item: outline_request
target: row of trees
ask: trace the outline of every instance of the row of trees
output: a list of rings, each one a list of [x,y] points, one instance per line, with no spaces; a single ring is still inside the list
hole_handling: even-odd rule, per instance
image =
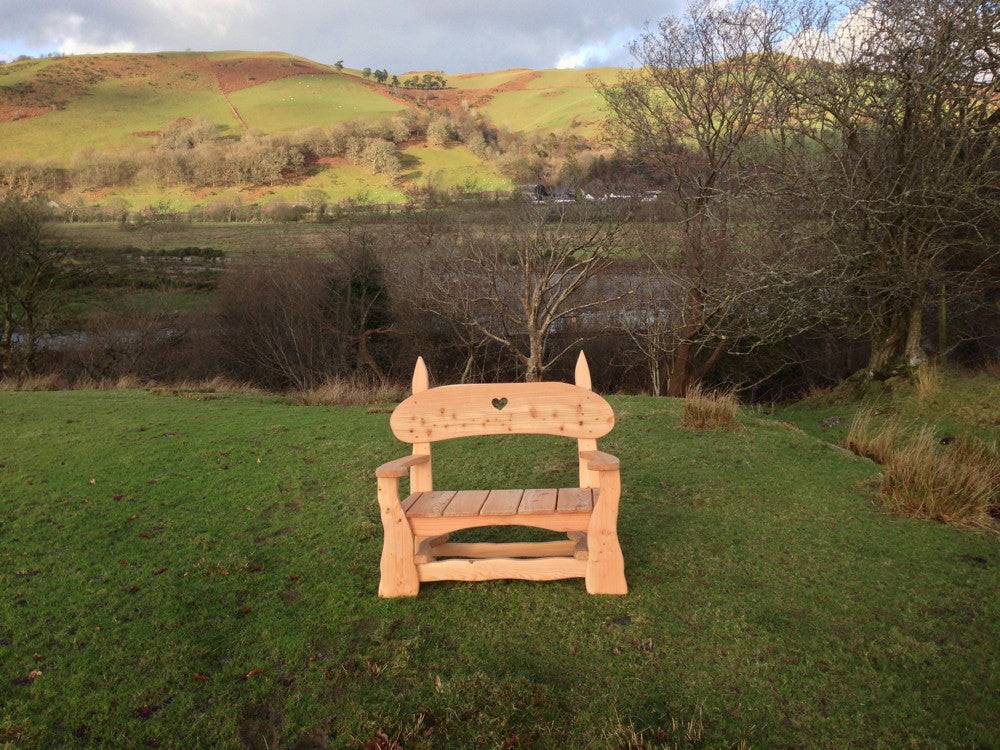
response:
[[[446,88],[447,82],[443,75],[434,73],[414,74],[402,80],[395,74],[391,74],[385,69],[374,69],[366,67],[361,70],[363,78],[370,78],[381,84],[388,84],[393,87],[400,87],[414,89],[434,90]]]

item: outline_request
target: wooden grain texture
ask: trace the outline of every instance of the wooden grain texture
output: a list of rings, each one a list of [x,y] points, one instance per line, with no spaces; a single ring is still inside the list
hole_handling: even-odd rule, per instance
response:
[[[590,594],[600,594],[623,595],[627,593],[627,585],[624,573],[624,561],[617,533],[617,522],[620,493],[620,473],[616,470],[600,472],[600,488],[596,498],[587,533],[588,557],[586,564],[586,588]]]
[[[544,557],[533,559],[495,558],[489,559],[461,559],[439,560],[422,564],[417,566],[419,581],[426,582],[451,580],[470,581],[480,581],[498,579],[514,579],[540,581],[582,577],[585,576],[587,563],[568,557]]]
[[[580,487],[596,487],[599,483],[599,478],[596,472],[591,471],[588,466],[586,459],[583,458],[583,454],[597,449],[597,441],[594,439],[578,439],[578,469],[579,483]]]
[[[596,450],[580,451],[580,457],[586,464],[589,469],[594,472],[613,471],[617,471],[620,467],[620,463],[618,458],[610,454]]]
[[[574,555],[579,542],[567,539],[545,542],[477,543],[446,543],[432,548],[433,555],[441,557],[490,558],[502,557],[515,558],[527,558],[557,556],[569,556]]]
[[[581,349],[576,363],[574,381],[577,386],[588,390],[592,390],[591,376],[588,363],[584,353]],[[579,459],[578,475],[579,487],[597,487],[598,480],[597,476],[591,472],[583,459]],[[579,438],[578,443],[578,453],[597,449],[596,438]]]
[[[565,383],[544,382],[532,383],[478,384],[444,386],[413,394],[396,408],[390,418],[390,425],[396,437],[405,442],[416,443],[470,436],[502,434],[542,434],[579,438],[598,438],[608,433],[614,425],[614,415],[610,406],[603,398],[589,390]],[[501,409],[493,406],[504,402]]]
[[[418,492],[428,492],[433,490],[431,447],[430,443],[414,443],[412,447],[413,452],[413,456],[421,456],[426,457],[426,461],[419,461],[411,466],[410,471],[410,485],[411,491]]]
[[[558,489],[529,489],[524,492],[518,512],[524,514],[551,513],[555,511],[558,492]]]
[[[422,357],[418,356],[415,365],[411,381],[411,393],[417,393],[425,391],[429,389],[429,374],[424,361]]]
[[[589,488],[560,488],[558,492],[557,504],[556,509],[558,513],[575,512],[590,512],[593,506],[593,491]]]
[[[441,516],[444,510],[448,505],[456,493],[452,491],[432,491],[420,493],[415,502],[410,505],[406,512],[407,517],[437,517]]]
[[[591,376],[588,363],[584,352],[580,350],[575,367],[574,381],[577,386],[588,390],[592,390],[592,385]]]
[[[380,579],[378,591],[380,597],[416,596],[419,590],[419,580],[414,559],[414,541],[412,533],[399,501],[398,492],[398,479],[391,477],[380,477],[377,481],[378,500],[383,528],[383,548],[380,560]]]
[[[410,455],[384,463],[375,470],[376,477],[391,477],[400,478],[406,476],[409,472],[410,467],[423,463],[429,462],[430,458],[428,455]]]
[[[416,492],[411,494],[401,501],[401,505],[404,511],[408,511],[412,506],[420,497],[424,493]]]
[[[518,512],[521,501],[523,490],[491,490],[480,512],[487,515],[512,515]]]
[[[432,536],[454,532],[462,529],[489,526],[526,526],[547,529],[558,532],[585,531],[589,528],[590,513],[552,513],[548,514],[510,515],[488,515],[453,517],[435,516],[407,517],[414,534],[420,536]]]
[[[430,460],[431,452],[430,442],[414,442],[412,446],[413,455],[425,455],[428,460],[424,463],[414,464],[410,470],[410,486],[411,492],[427,492],[433,490],[433,468]],[[429,390],[429,373],[421,356],[417,358],[411,382],[411,391],[414,395]]]
[[[443,511],[442,515],[447,516],[465,516],[478,515],[486,500],[489,490],[464,490],[456,492],[450,503]]]

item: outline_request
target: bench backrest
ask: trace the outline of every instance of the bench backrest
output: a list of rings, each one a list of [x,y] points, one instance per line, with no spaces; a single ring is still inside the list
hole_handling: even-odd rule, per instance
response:
[[[576,367],[575,384],[555,382],[451,385],[429,388],[427,369],[419,357],[414,370],[412,395],[397,406],[390,418],[390,428],[399,440],[413,444],[413,452],[429,454],[431,442],[461,437],[504,434],[541,434],[567,437],[578,441],[580,451],[596,449],[596,439],[609,433],[614,425],[614,413],[607,401],[591,390],[591,378],[585,356],[581,350]],[[431,487],[431,470],[429,464],[411,469],[411,488],[415,491],[429,491]],[[595,479],[580,462],[580,486],[591,486]]]
[[[589,389],[589,372],[586,372],[586,386],[554,382],[450,385],[420,390],[418,382],[413,393],[394,410],[390,419],[390,427],[397,438],[407,443],[425,443],[461,437],[502,434],[544,434],[579,439],[595,439],[606,435],[614,426],[614,413],[607,401]],[[578,368],[578,380],[586,367],[586,361],[581,352]],[[426,371],[421,358],[416,369]]]

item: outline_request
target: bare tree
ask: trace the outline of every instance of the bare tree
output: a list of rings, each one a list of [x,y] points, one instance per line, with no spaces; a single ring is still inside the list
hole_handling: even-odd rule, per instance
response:
[[[38,336],[52,297],[51,293],[53,285],[63,272],[64,252],[48,246],[42,240],[41,215],[31,206],[12,197],[0,202],[0,326],[0,376],[25,377],[30,371],[35,359]]]
[[[422,267],[426,309],[466,330],[470,345],[476,347],[485,341],[504,347],[520,361],[526,381],[538,381],[559,357],[577,344],[577,340],[553,348],[553,337],[575,319],[622,297],[628,291],[616,285],[598,284],[598,279],[609,267],[624,238],[622,217],[596,221],[584,207],[538,206],[512,204],[492,226],[464,225],[457,228],[453,245],[445,251],[427,255]]]
[[[781,15],[751,2],[725,6],[707,2],[693,5],[681,16],[666,18],[632,45],[632,51],[640,66],[601,90],[611,112],[612,132],[623,150],[639,163],[652,165],[668,188],[660,199],[668,202],[671,215],[653,224],[641,246],[651,266],[645,295],[647,311],[635,317],[632,336],[649,361],[654,390],[659,390],[661,360],[667,366],[667,392],[675,397],[683,395],[691,383],[709,373],[737,342],[759,341],[791,323],[789,311],[802,309],[797,304],[768,319],[765,326],[749,306],[752,300],[767,299],[766,308],[774,309],[791,281],[770,273],[760,263],[760,242],[739,225],[751,197],[761,198],[766,185],[759,152],[767,148],[766,137],[781,126],[785,112],[781,90],[773,86],[770,60],[782,30]],[[737,319],[757,329],[738,330]]]
[[[998,129],[1000,122],[1000,5],[984,0],[868,0],[847,5],[805,8],[787,46],[790,57],[775,58],[775,84],[786,92],[804,147],[797,150],[788,174],[802,196],[813,204],[815,237],[832,251],[831,265],[848,280],[856,329],[870,339],[869,376],[918,364],[925,359],[925,311],[938,309],[939,352],[947,348],[947,308],[952,301],[974,299],[997,270],[997,231],[1000,224]]]

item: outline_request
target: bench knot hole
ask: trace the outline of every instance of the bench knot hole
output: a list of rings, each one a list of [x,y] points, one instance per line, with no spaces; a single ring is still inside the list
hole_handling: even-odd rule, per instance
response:
[[[493,398],[491,403],[493,407],[499,411],[503,409],[507,405],[508,401],[507,398]]]

